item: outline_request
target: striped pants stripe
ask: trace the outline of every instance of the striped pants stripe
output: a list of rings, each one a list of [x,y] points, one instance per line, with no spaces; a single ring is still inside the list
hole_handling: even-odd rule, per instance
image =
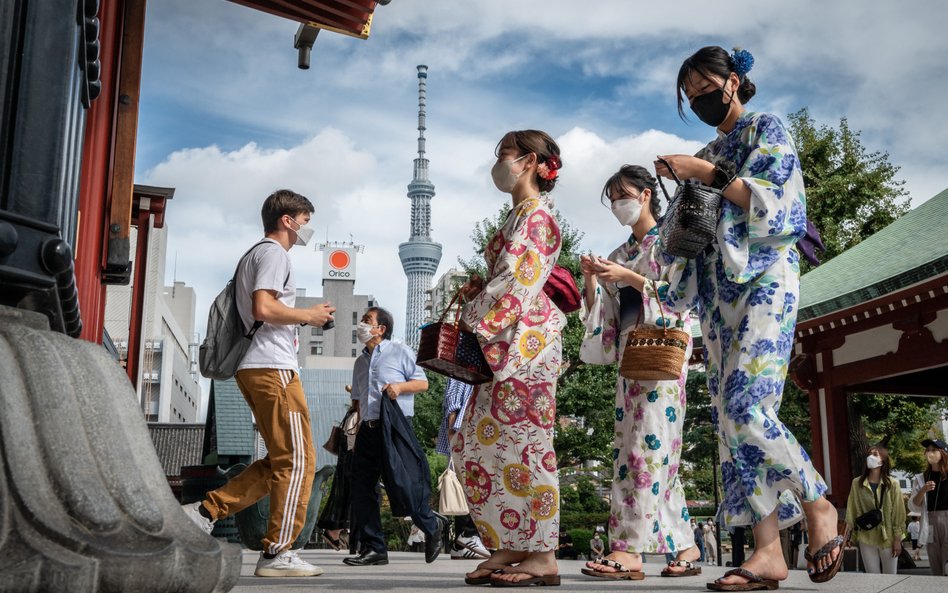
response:
[[[237,383],[254,416],[257,427],[267,447],[268,455],[252,464],[239,475],[220,488],[207,494],[204,505],[215,520],[234,514],[269,495],[269,516],[267,533],[262,542],[264,550],[270,554],[276,554],[290,547],[303,528],[315,470],[315,451],[313,446],[309,412],[298,373],[290,370],[274,369],[245,369],[237,372]]]

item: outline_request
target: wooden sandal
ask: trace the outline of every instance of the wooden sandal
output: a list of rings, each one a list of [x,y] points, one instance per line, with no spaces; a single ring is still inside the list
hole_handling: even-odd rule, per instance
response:
[[[779,582],[773,579],[767,579],[760,577],[746,569],[742,568],[736,568],[726,572],[724,576],[714,581],[706,584],[708,589],[718,591],[746,591],[775,590],[779,588]],[[737,583],[729,584],[721,583],[720,580],[729,576],[738,576],[747,579],[748,583]]]
[[[491,583],[491,574],[503,572],[503,568],[507,568],[507,565],[497,567],[485,566],[480,566],[475,569],[475,571],[485,570],[490,571],[486,576],[476,577],[471,577],[465,576],[465,584],[472,585],[485,585]]]
[[[491,575],[500,573],[503,574],[527,574],[530,578],[517,581],[508,581],[491,578],[489,583],[493,587],[514,587],[543,586],[558,586],[562,583],[559,575],[534,575],[530,573],[520,572],[515,572],[508,573],[502,570],[496,571]]]
[[[586,567],[581,569],[582,574],[598,578],[617,580],[643,580],[645,576],[644,571],[632,571],[617,561],[607,558],[601,557],[591,561],[591,562],[616,569],[613,571],[601,571]]]
[[[676,560],[668,562],[667,567],[684,567],[686,570],[679,572],[671,571],[666,568],[661,571],[661,577],[684,577],[700,575],[702,571],[701,567],[695,565],[693,562],[685,560]]]
[[[827,582],[835,576],[841,568],[843,560],[845,547],[849,541],[851,533],[848,524],[843,534],[835,537],[825,544],[812,555],[808,549],[804,551],[805,559],[814,565],[813,571],[809,576],[811,581],[817,583]],[[816,565],[823,558],[827,556],[836,548],[839,548],[839,553],[829,568],[822,571],[816,571]]]

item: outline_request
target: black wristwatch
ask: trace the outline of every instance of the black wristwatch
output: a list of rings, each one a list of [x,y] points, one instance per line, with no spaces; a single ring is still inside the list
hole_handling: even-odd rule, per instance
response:
[[[719,166],[715,166],[714,174],[714,178],[711,184],[712,187],[723,192],[735,179],[736,175],[727,171]]]

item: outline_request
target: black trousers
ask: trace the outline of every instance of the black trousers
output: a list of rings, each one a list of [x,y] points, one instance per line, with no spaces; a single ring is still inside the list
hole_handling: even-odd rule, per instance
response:
[[[364,422],[360,427],[357,435],[352,463],[351,494],[353,528],[360,536],[361,552],[373,551],[379,553],[387,553],[386,538],[381,524],[379,480],[382,472],[383,446],[383,432],[380,425],[371,426]],[[427,501],[411,515],[413,522],[429,537],[438,531],[438,522]]]

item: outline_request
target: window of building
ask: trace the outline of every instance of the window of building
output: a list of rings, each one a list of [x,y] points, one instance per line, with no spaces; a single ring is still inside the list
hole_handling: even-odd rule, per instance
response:
[[[323,346],[321,345],[313,345],[315,346],[311,346],[311,355],[322,355],[323,353]]]
[[[351,354],[352,357],[356,357],[357,355],[357,351],[356,349],[352,349]]]
[[[313,327],[311,333],[311,335],[316,336],[322,336],[323,334],[323,328],[321,327]]]
[[[352,333],[352,343],[355,344],[357,343],[357,334],[356,330],[353,330]]]
[[[352,314],[352,323],[353,325],[357,325],[358,323],[358,315],[356,311],[353,311]]]

